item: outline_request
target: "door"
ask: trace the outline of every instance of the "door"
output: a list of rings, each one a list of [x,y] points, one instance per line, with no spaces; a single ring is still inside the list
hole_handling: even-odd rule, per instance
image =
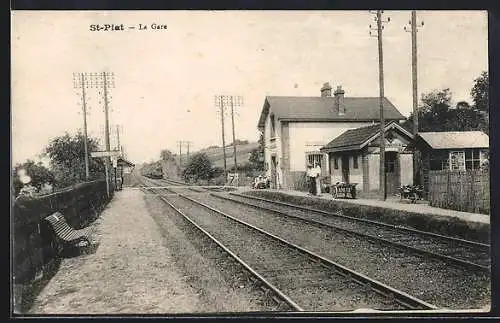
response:
[[[387,195],[393,195],[398,193],[400,184],[399,163],[399,156],[397,152],[391,151],[387,151],[385,154],[385,159],[386,181],[386,191]]]
[[[272,156],[271,159],[271,188],[276,189],[277,187],[277,181],[276,160],[276,156]]]
[[[342,156],[341,162],[342,176],[343,182],[348,183],[349,183],[349,156],[343,155],[345,156]]]

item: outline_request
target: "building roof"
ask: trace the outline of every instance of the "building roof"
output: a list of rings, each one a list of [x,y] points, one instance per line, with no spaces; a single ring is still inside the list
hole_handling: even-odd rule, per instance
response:
[[[373,124],[373,125],[347,130],[324,146],[320,150],[324,151],[328,151],[332,152],[337,151],[358,150],[362,148],[379,136],[380,132],[380,124]],[[403,128],[400,125],[393,121],[390,121],[385,127],[385,131],[396,128],[402,133],[406,135],[411,139],[413,138],[413,135]]]
[[[267,96],[259,119],[258,128],[264,128],[266,118],[270,108],[275,116],[279,119],[290,121],[370,121],[379,119],[379,97],[344,97],[345,114],[339,115],[335,110],[335,97],[302,97],[280,96]],[[384,117],[388,120],[402,120],[406,119],[388,99],[384,97]]]
[[[421,132],[417,134],[417,139],[424,141],[430,148],[435,149],[471,148],[489,148],[489,139],[488,135],[480,131],[455,131],[453,132]]]
[[[126,167],[134,167],[136,166],[132,163],[128,161],[121,157],[118,157],[117,159],[117,163],[119,166]]]

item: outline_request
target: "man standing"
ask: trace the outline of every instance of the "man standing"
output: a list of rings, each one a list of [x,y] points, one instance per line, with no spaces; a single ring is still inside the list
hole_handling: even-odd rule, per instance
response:
[[[307,168],[307,173],[306,171],[308,185],[309,189],[309,194],[311,195],[315,195],[316,193],[315,172],[314,174],[314,172],[313,165],[310,163],[308,163]]]
[[[277,162],[276,165],[276,189],[280,189],[282,188],[281,183],[282,177],[281,168],[279,164],[279,162]]]
[[[315,166],[314,168],[315,180],[315,195],[320,195],[321,193],[321,182],[320,178],[321,174],[321,168],[318,162]]]

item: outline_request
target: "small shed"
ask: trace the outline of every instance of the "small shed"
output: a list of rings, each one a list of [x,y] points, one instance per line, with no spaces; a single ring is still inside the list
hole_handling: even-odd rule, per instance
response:
[[[421,155],[421,165],[420,180],[424,187],[425,191],[428,191],[429,179],[429,170],[477,170],[485,167],[489,160],[489,136],[480,131],[456,131],[454,132],[421,132],[417,134],[412,142],[407,146],[406,150],[418,150]]]
[[[364,193],[379,192],[380,148],[380,124],[374,124],[369,126],[348,130],[337,137],[321,148],[321,152],[328,154],[330,165],[330,175],[332,183],[337,182],[356,183],[360,184],[359,189]],[[396,122],[392,121],[386,124],[384,129],[386,186],[387,194],[398,194],[400,185],[411,184],[413,171],[412,153],[404,149],[414,136]]]
[[[131,181],[130,176],[135,166],[136,165],[128,161],[122,157],[118,157],[116,163],[117,164],[116,171],[116,178],[119,182],[116,184],[119,186],[120,190],[123,184],[128,185],[130,185]]]

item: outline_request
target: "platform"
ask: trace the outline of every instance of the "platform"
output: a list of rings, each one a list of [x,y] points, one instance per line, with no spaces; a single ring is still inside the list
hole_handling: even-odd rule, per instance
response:
[[[118,192],[97,221],[97,240],[99,245],[95,253],[63,259],[58,270],[36,298],[28,314],[92,314],[196,312],[199,296],[189,285],[173,261],[169,250],[165,244],[158,226],[150,215],[142,191],[125,188]]]
[[[434,207],[428,205],[428,202],[423,201],[419,201],[415,205],[405,200],[401,201],[400,198],[390,197],[385,201],[373,199],[344,199],[342,198],[337,200],[347,203],[387,208],[415,213],[436,215],[441,216],[455,217],[468,222],[473,222],[486,224],[490,224],[490,216],[485,214],[480,214],[464,212]],[[291,190],[282,190],[264,189],[263,191],[276,192],[298,196],[321,198],[329,200],[333,200],[332,194],[327,193],[323,193],[317,196],[312,196],[306,192]],[[237,191],[242,194],[246,191],[256,191],[249,188],[241,188]]]

